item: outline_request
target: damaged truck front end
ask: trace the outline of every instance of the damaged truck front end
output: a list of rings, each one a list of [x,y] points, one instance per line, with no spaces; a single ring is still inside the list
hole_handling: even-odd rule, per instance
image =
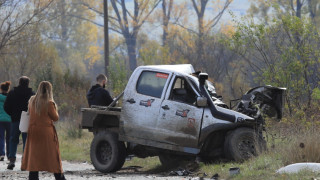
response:
[[[250,116],[254,118],[263,118],[260,116],[267,116],[267,117],[276,119],[280,121],[282,117],[284,101],[284,94],[286,90],[286,88],[281,88],[269,86],[260,86],[254,88],[250,90],[244,95],[242,97],[235,107],[235,110],[242,113]]]
[[[242,98],[237,100],[237,104],[233,108],[229,107],[220,100],[213,96],[206,84],[208,76],[206,73],[200,73],[198,77],[201,94],[208,100],[208,108],[205,110],[200,138],[199,142],[202,147],[201,152],[202,157],[207,160],[212,160],[218,157],[224,157],[231,160],[242,161],[258,154],[266,148],[266,142],[263,136],[264,126],[266,117],[275,118],[279,120],[282,118],[284,94],[286,89],[269,86],[262,86],[254,88],[248,91]]]

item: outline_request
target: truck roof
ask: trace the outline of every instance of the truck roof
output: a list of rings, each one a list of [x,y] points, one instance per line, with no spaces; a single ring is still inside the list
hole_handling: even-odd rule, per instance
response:
[[[176,65],[154,65],[142,66],[139,67],[143,68],[153,68],[167,70],[174,71],[176,72],[188,74],[188,75],[194,73],[195,71],[192,65],[190,64],[178,64]]]

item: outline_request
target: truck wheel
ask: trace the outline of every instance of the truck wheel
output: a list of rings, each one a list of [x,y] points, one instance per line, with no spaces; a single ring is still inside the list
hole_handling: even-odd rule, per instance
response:
[[[90,153],[91,160],[95,169],[103,173],[115,172],[121,168],[125,162],[126,152],[125,146],[123,142],[118,141],[118,137],[116,133],[108,132],[104,131],[96,134],[91,144]]]
[[[253,129],[249,128],[238,128],[227,135],[224,145],[225,156],[229,159],[231,160],[240,161],[240,162],[248,159],[254,156],[256,156],[265,149],[266,143],[262,137],[256,133],[255,133]]]

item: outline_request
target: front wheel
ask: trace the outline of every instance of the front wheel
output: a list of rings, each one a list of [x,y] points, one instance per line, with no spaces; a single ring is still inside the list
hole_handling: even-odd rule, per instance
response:
[[[123,165],[125,161],[126,153],[124,142],[118,141],[118,137],[116,133],[115,133],[104,131],[96,134],[91,144],[90,153],[91,160],[96,170],[101,171],[99,172],[105,173],[114,172],[120,169]]]
[[[227,135],[224,145],[224,149],[225,155],[228,159],[238,161],[243,161],[248,159],[254,156],[256,156],[265,149],[266,143],[262,136],[255,132],[254,129],[248,128],[238,128]]]

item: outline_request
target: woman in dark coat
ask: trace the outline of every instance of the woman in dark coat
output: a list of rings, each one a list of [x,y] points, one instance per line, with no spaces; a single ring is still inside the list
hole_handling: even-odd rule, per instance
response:
[[[30,171],[29,174],[29,179],[38,179],[39,171],[45,171],[54,173],[55,179],[65,179],[63,173],[61,159],[60,155],[58,138],[53,122],[58,121],[59,117],[57,110],[57,107],[53,99],[52,86],[50,82],[46,81],[42,81],[39,86],[36,95],[31,97],[29,103],[28,107],[30,118],[27,140],[26,145],[23,156],[22,162],[21,169]]]

